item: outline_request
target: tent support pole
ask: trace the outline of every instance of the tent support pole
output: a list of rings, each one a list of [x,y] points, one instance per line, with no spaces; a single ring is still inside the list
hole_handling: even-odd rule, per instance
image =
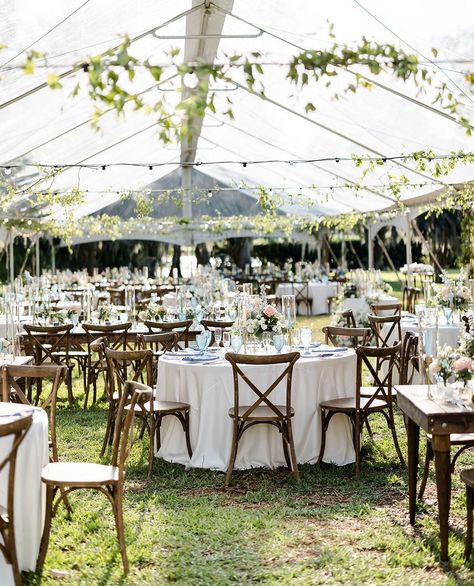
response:
[[[367,239],[368,253],[368,269],[374,269],[374,244],[373,225],[369,224],[367,229],[368,229]]]
[[[14,243],[15,237],[13,229],[11,230],[10,231],[10,237],[9,258],[9,262],[10,282],[13,288],[13,286],[15,278],[14,273]]]
[[[54,241],[51,237],[50,244],[51,242],[51,260],[52,274],[55,275],[56,273],[56,267],[55,250]]]
[[[411,238],[411,223],[408,213],[406,216],[406,253],[407,275],[407,283],[408,287],[412,287],[413,285],[412,271],[411,267],[412,261]]]
[[[40,237],[38,234],[36,242],[36,276],[39,277],[40,277]]]

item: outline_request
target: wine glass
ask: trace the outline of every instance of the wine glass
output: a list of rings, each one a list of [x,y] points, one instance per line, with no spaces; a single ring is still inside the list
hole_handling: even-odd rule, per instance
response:
[[[241,335],[239,334],[232,334],[231,337],[231,345],[232,349],[235,353],[239,352],[243,344],[243,339]]]
[[[282,353],[281,352],[284,346],[285,340],[285,336],[282,334],[275,334],[272,339],[275,348],[278,353]]]
[[[220,327],[214,329],[214,338],[216,346],[219,347],[221,342],[223,333],[222,328],[218,328]]]
[[[212,338],[212,332],[208,330],[206,330],[202,332],[202,335],[205,336],[206,342],[205,347],[205,351],[208,348],[211,342]]]
[[[304,348],[304,354],[309,354],[309,347],[312,341],[312,332],[311,328],[307,327],[303,327],[302,329],[301,327],[301,343],[303,344]]]
[[[70,316],[70,320],[74,328],[76,327],[79,321],[79,315],[76,313],[72,313]]]

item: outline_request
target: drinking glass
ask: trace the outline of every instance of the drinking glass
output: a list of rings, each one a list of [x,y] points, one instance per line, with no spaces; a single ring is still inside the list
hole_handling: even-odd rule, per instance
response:
[[[292,339],[293,345],[294,347],[298,347],[301,343],[301,329],[295,328],[292,334]]]
[[[231,335],[229,331],[224,331],[222,335],[222,342],[224,349],[225,352],[227,352],[230,346],[231,342]]]
[[[268,353],[269,351],[271,340],[271,332],[264,331],[262,337],[263,348],[265,353]]]
[[[232,349],[235,353],[239,352],[243,344],[243,339],[241,335],[239,334],[232,334],[231,337],[231,345]]]
[[[309,353],[309,347],[312,341],[312,332],[311,328],[307,327],[303,327],[302,329],[301,327],[301,343],[303,344],[304,348],[304,353],[307,354]]]
[[[206,342],[205,347],[205,351],[208,348],[211,342],[212,338],[212,332],[208,330],[204,330],[206,331],[202,332],[202,335],[205,336]]]
[[[273,341],[274,347],[279,354],[282,350],[284,346],[285,340],[285,336],[282,334],[275,334],[272,339]]]
[[[215,328],[214,331],[214,338],[216,346],[219,347],[222,339],[222,335],[223,333],[222,328]]]
[[[196,342],[201,355],[204,355],[208,342],[207,336],[204,331],[203,333],[199,334],[196,335]]]

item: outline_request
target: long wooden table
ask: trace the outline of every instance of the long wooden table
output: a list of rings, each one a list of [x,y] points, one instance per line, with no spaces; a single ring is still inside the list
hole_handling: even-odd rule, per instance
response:
[[[417,478],[419,462],[419,442],[420,428],[432,436],[431,442],[434,455],[439,516],[440,538],[440,558],[444,561],[449,558],[448,547],[450,501],[451,495],[450,442],[450,434],[474,432],[474,410],[457,406],[453,404],[445,404],[428,399],[428,385],[396,385],[398,407],[406,415],[407,425],[408,455],[409,501],[409,515],[411,525],[415,524],[417,489]]]

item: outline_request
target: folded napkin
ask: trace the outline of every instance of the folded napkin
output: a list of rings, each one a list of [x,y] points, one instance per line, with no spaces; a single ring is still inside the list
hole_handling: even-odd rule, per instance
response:
[[[345,352],[349,349],[346,347],[331,347],[325,346],[327,347],[323,347],[310,350],[314,353],[319,353],[317,354],[324,353],[328,353],[329,351],[330,354],[342,352]]]
[[[196,351],[191,349],[190,350],[172,351],[170,351],[166,352],[165,356],[168,357],[177,357],[194,356],[196,353]]]
[[[189,355],[191,356],[186,356],[182,358],[182,361],[189,362],[207,362],[212,361],[219,360],[219,356],[197,355]]]

